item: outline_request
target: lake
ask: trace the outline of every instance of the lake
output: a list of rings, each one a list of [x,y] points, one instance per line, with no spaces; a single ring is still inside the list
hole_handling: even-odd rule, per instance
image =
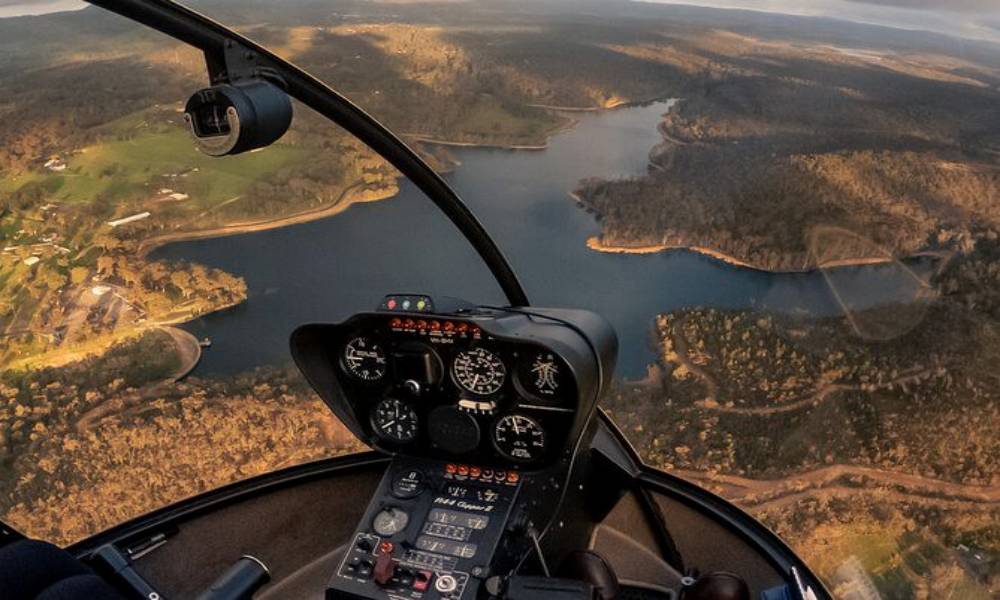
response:
[[[655,314],[683,307],[755,308],[813,315],[838,314],[845,304],[854,308],[913,298],[921,284],[905,266],[893,263],[806,273],[768,273],[735,267],[692,252],[672,251],[646,255],[601,253],[586,248],[586,240],[600,231],[593,216],[578,208],[568,194],[585,177],[610,178],[644,174],[650,150],[662,140],[655,128],[670,101],[595,113],[573,113],[578,125],[554,136],[543,152],[459,147],[451,150],[461,164],[447,178],[499,243],[519,275],[533,305],[586,308],[606,316],[620,336],[619,375],[640,378],[655,359],[651,334]],[[455,229],[412,184],[403,181],[399,195],[389,200],[356,205],[340,215],[312,222],[250,234],[172,244],[155,250],[151,258],[196,261],[242,276],[248,284],[248,301],[237,307],[206,316],[183,326],[198,337],[210,337],[213,343],[196,370],[197,375],[229,374],[264,365],[289,363],[288,336],[299,323],[341,320],[356,312],[373,309],[387,292],[416,292],[459,297],[476,303],[493,304],[505,301],[489,273]]]

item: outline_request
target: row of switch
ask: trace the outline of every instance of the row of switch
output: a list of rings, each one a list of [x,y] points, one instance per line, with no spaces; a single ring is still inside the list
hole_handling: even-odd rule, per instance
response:
[[[427,590],[433,577],[433,573],[429,571],[415,571],[407,568],[394,565],[390,576],[385,579],[380,585],[386,585],[390,583],[395,583],[402,587],[410,588],[415,591],[422,592]],[[371,579],[377,568],[375,562],[367,558],[355,557],[345,566],[348,572],[362,579]]]
[[[391,557],[394,546],[391,542],[381,542],[374,561],[367,557],[355,556],[346,564],[346,571],[362,579],[374,579],[377,584],[383,587],[401,588],[408,588],[418,592],[425,592],[433,579],[435,590],[442,594],[450,594],[458,588],[458,581],[454,576],[447,574],[438,575],[435,580],[433,571],[411,569],[400,565]],[[361,537],[358,542],[357,546],[364,551],[371,548],[370,540]]]
[[[516,484],[520,479],[520,474],[515,471],[496,470],[459,464],[449,464],[445,465],[445,478],[466,478],[488,482],[505,482],[511,484]]]

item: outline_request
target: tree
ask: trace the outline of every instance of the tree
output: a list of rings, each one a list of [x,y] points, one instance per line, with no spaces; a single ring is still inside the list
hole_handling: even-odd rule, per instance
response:
[[[179,270],[171,273],[169,278],[171,283],[180,291],[185,298],[188,298],[192,295],[193,291],[190,286],[191,279],[188,273]]]
[[[90,270],[85,267],[79,266],[77,267],[73,267],[70,272],[70,281],[75,285],[79,285],[85,282],[88,278],[90,274]]]
[[[113,274],[114,271],[115,261],[114,257],[107,255],[103,255],[97,258],[97,268],[99,273],[104,274]]]

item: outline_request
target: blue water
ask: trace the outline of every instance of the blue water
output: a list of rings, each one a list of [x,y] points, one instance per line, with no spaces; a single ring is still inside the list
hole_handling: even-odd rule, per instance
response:
[[[545,151],[513,151],[473,148],[453,150],[461,164],[448,178],[509,257],[534,305],[588,308],[604,315],[617,329],[621,343],[618,374],[637,378],[655,358],[650,338],[655,314],[677,308],[695,306],[766,309],[816,314],[835,314],[841,310],[828,279],[819,273],[773,274],[737,268],[694,253],[679,251],[645,255],[607,254],[587,250],[585,240],[599,231],[593,216],[579,209],[567,195],[582,178],[637,175],[646,172],[649,150],[661,141],[655,127],[668,104],[657,104],[578,116],[577,126],[554,137]],[[450,224],[414,186],[404,181],[399,195],[389,200],[357,205],[342,214],[318,221],[252,234],[172,244],[155,251],[153,258],[192,260],[245,277],[250,295],[243,305],[193,321],[184,327],[199,337],[209,337],[214,342],[197,369],[197,374],[228,374],[267,364],[281,364],[290,360],[287,347],[288,333],[303,322],[340,320],[355,312],[373,309],[386,292],[420,292],[461,297],[477,303],[502,303],[504,299],[488,272]],[[854,307],[912,296],[915,281],[898,263],[836,270],[832,281]]]

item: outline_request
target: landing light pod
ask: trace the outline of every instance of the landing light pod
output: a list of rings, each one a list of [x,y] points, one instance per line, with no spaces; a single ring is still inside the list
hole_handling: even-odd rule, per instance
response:
[[[188,101],[185,108],[185,118],[200,150],[206,154],[213,156],[233,155],[267,146],[278,140],[289,128],[292,118],[292,108],[290,100],[285,92],[270,82],[257,79],[213,86],[196,92]]]

